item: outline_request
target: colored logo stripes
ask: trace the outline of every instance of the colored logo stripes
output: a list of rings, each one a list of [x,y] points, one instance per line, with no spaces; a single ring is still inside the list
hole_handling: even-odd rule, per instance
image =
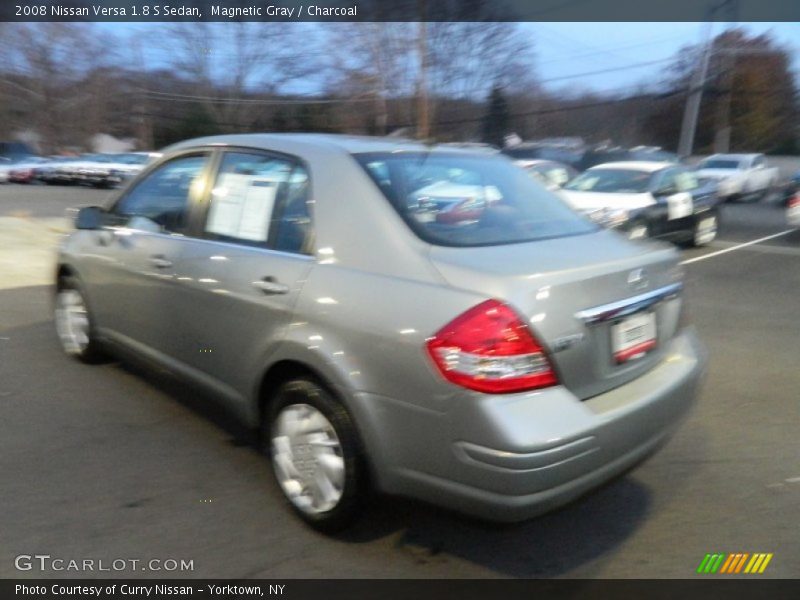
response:
[[[716,553],[712,554],[706,554],[704,558],[697,569],[697,573],[702,574],[760,574],[764,572],[767,566],[773,557],[773,553],[733,553],[729,554],[721,553]]]

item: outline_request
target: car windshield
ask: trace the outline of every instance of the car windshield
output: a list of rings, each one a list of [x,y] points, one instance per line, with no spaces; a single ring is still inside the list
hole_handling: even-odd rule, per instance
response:
[[[700,169],[738,169],[740,166],[740,162],[732,159],[709,159],[704,161],[700,165]]]
[[[579,175],[564,186],[566,190],[593,192],[629,193],[642,193],[648,191],[652,173],[644,171],[631,169],[621,169],[603,168],[601,169],[591,169]]]
[[[436,245],[453,246],[480,246],[509,244],[588,233],[596,230],[596,226],[576,214],[557,197],[505,158],[459,154],[403,152],[355,154],[355,158],[414,232],[423,240]]]

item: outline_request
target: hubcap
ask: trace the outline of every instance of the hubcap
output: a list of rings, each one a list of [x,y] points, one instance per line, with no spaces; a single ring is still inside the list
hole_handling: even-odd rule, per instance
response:
[[[341,499],[345,480],[345,466],[341,444],[332,425],[320,411],[307,404],[294,404],[284,407],[276,418],[272,431],[272,449],[273,467],[279,484],[290,501],[300,510],[309,514],[319,514],[333,509]]]
[[[628,237],[632,240],[636,240],[643,239],[647,237],[647,228],[644,226],[638,225],[633,227],[629,230]]]
[[[65,289],[58,292],[56,303],[55,320],[58,334],[65,351],[71,354],[79,354],[85,350],[89,343],[89,322],[88,313],[83,298],[79,292],[73,289]]]
[[[695,235],[695,241],[696,245],[702,245],[707,244],[715,239],[717,232],[717,220],[716,216],[711,216],[703,219],[698,223]]]

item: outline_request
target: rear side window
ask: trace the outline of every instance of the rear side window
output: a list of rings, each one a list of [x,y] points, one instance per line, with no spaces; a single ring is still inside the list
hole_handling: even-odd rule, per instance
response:
[[[404,152],[400,153],[369,153],[353,155],[399,214],[419,237],[430,243],[448,246],[474,246],[510,244],[587,233],[595,230],[596,226],[576,214],[556,196],[507,159],[485,155]]]
[[[738,160],[728,159],[707,159],[701,163],[700,168],[703,169],[737,169],[741,168],[740,162]]]
[[[309,207],[309,177],[305,167],[287,158],[255,153],[227,152],[223,156],[219,171],[211,193],[209,208],[205,224],[205,236],[214,239],[298,253],[306,252],[311,235],[311,217]]]

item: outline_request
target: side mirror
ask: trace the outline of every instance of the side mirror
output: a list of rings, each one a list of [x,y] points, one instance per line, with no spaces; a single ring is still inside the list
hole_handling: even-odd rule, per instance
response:
[[[78,212],[75,221],[75,228],[81,230],[94,230],[99,229],[103,226],[105,211],[101,208],[96,206],[82,207]]]

